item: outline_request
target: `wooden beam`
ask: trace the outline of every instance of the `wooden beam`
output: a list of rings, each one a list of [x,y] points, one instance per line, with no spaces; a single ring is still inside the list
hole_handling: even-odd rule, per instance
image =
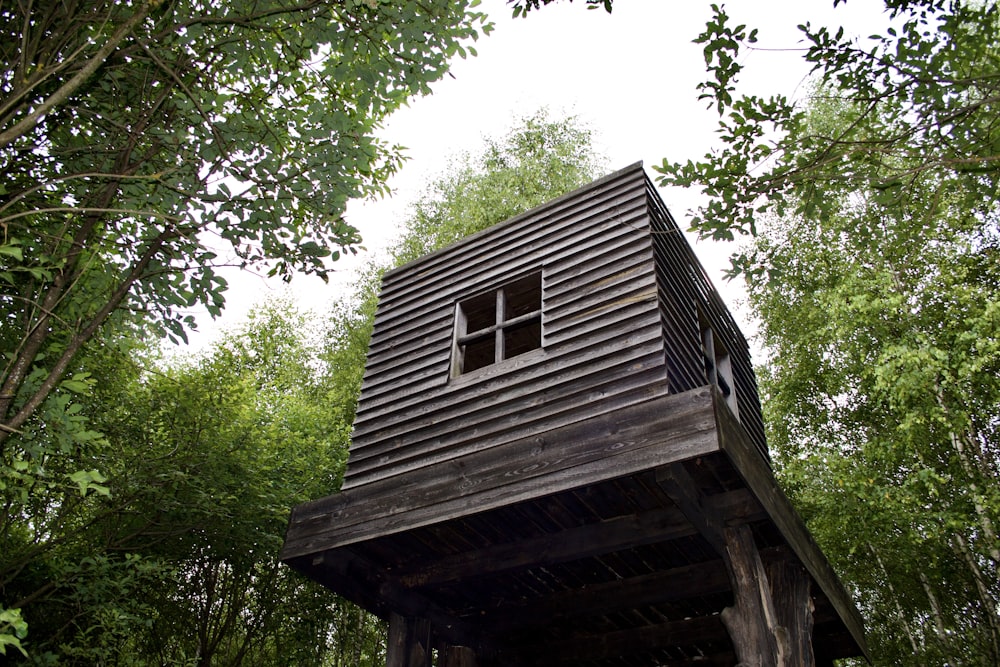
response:
[[[402,586],[413,588],[445,584],[474,578],[490,576],[509,571],[563,562],[608,553],[622,548],[665,541],[693,534],[692,528],[682,513],[673,507],[617,518],[532,539],[507,543],[458,554],[428,563],[412,566],[395,576]]]
[[[581,588],[543,595],[539,597],[490,609],[468,609],[462,615],[476,615],[481,617],[484,631],[498,638],[497,643],[503,644],[503,635],[520,629],[565,621],[588,616],[598,616],[625,610],[681,601],[689,598],[728,592],[731,588],[728,571],[722,559],[719,559],[604,583],[590,584]],[[783,547],[772,547],[761,551],[761,555],[766,568],[772,560],[781,559],[785,553]]]
[[[471,507],[483,511],[648,470],[676,461],[719,451],[711,395],[707,386],[681,394],[658,397],[609,413],[479,452],[464,455],[459,459],[441,462],[427,468],[355,488],[327,498],[300,505],[294,509],[280,557],[284,560],[467,515]]]
[[[430,623],[427,619],[408,617],[392,612],[390,616],[386,652],[386,667],[431,667]]]
[[[475,651],[469,647],[448,645],[441,651],[440,662],[440,667],[478,667],[478,661]]]
[[[677,462],[659,468],[656,473],[657,482],[702,536],[713,548],[719,556],[726,557],[726,546],[723,534],[724,524],[722,517],[716,512],[707,507],[703,495],[686,469],[684,462]]]
[[[286,563],[310,578],[382,618],[390,618],[392,613],[407,617],[428,619],[433,625],[435,634],[447,642],[459,645],[481,645],[482,637],[479,627],[456,618],[429,599],[414,591],[401,588],[398,584],[386,578],[385,573],[347,549],[339,549],[310,557],[295,559]]]
[[[683,512],[672,506],[633,515],[628,515],[561,531],[533,539],[512,542],[457,554],[430,562],[411,564],[393,575],[402,586],[412,588],[437,585],[497,574],[508,571],[552,564],[610,553],[620,549],[667,541],[695,534],[695,529]],[[740,490],[705,499],[705,510],[716,515],[724,511],[733,521],[742,522],[762,517],[759,507],[745,491]]]
[[[595,616],[687,599],[693,597],[723,593],[730,590],[728,574],[722,559],[605,583],[588,585],[582,588],[547,595],[515,604],[508,604],[496,609],[483,610],[481,616],[485,631],[500,638],[505,634],[522,629],[550,624],[587,616]]]
[[[814,608],[810,593],[811,581],[809,575],[801,565],[789,558],[766,561],[765,566],[778,625],[783,628],[787,636],[787,649],[786,664],[798,667],[814,667],[816,661],[812,641],[814,618],[813,614]]]
[[[764,568],[750,529],[746,525],[725,529],[726,559],[734,594],[734,604],[722,611],[721,618],[730,635],[739,664],[743,667],[791,667],[791,663],[784,662],[786,654],[786,639],[778,628],[776,616]]]

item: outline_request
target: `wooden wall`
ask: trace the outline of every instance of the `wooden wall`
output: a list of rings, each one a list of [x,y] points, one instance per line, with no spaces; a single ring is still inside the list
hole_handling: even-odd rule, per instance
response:
[[[747,430],[750,439],[765,459],[769,461],[758,391],[747,341],[699,262],[692,249],[651,183],[647,179],[650,225],[658,277],[660,306],[663,319],[668,375],[672,389],[678,392],[704,385],[706,381],[699,321],[699,311],[723,343],[731,358],[739,420]]]
[[[706,384],[698,327],[698,308],[709,313],[738,358],[742,376],[750,371],[746,346],[690,250],[639,164],[635,164],[567,195],[388,273],[384,278],[343,488],[352,488],[579,421],[654,397]],[[458,377],[450,377],[455,303],[540,269],[542,273],[542,348]],[[741,400],[752,406],[751,423],[760,418],[751,372],[738,382]]]
[[[418,468],[612,410],[667,391],[663,365],[663,342],[656,298],[655,275],[649,238],[644,174],[638,164],[385,275],[354,432],[344,488]],[[456,378],[449,375],[455,303],[540,268],[543,273],[543,348]]]

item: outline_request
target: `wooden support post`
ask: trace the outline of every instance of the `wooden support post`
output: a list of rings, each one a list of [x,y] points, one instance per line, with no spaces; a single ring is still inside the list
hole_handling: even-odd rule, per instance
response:
[[[810,592],[811,584],[810,578],[802,566],[788,557],[767,562],[766,570],[776,614],[778,625],[786,631],[788,640],[788,655],[785,663],[796,667],[812,667],[816,664],[812,641],[814,607]]]
[[[732,640],[740,667],[784,667],[789,664],[784,660],[788,653],[785,632],[778,627],[773,603],[766,575],[750,529],[746,524],[724,530],[727,555],[726,559],[734,594],[734,605],[723,610],[721,616]]]
[[[440,667],[478,667],[477,657],[475,652],[472,648],[463,646],[447,646],[441,654]]]
[[[657,481],[700,534],[719,552],[726,564],[734,596],[734,606],[723,611],[722,620],[728,630],[741,665],[745,667],[815,667],[815,660],[812,645],[812,606],[809,577],[801,566],[789,559],[780,559],[765,570],[748,524],[741,523],[736,527],[725,527],[725,517],[711,511],[683,463],[679,462],[657,470]]]
[[[431,667],[430,623],[427,619],[407,617],[392,612],[390,617],[386,657],[386,667]]]

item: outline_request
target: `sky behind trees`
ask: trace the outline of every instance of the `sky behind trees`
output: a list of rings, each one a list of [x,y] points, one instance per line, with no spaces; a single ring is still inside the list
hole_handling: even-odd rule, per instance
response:
[[[716,112],[697,98],[696,84],[706,78],[701,46],[692,42],[711,16],[710,2],[688,4],[624,0],[615,4],[613,13],[586,9],[582,2],[554,4],[517,20],[502,0],[485,0],[482,7],[496,24],[495,32],[473,44],[479,55],[453,61],[451,75],[433,85],[433,95],[418,99],[392,116],[381,134],[386,140],[406,147],[409,160],[390,183],[396,194],[389,199],[351,203],[348,220],[360,229],[367,249],[375,254],[395,239],[407,207],[456,154],[477,148],[484,137],[502,133],[516,119],[546,107],[554,119],[573,114],[593,130],[596,148],[607,156],[611,170],[642,160],[648,169],[666,158],[676,161],[699,158],[715,144]],[[801,58],[799,23],[844,25],[848,33],[864,38],[879,24],[883,7],[878,3],[846,3],[834,9],[832,0],[734,0],[725,4],[734,21],[760,28],[758,48],[746,57],[741,90],[760,94],[780,92],[793,96],[804,84],[808,71]],[[252,306],[270,296],[289,292],[304,308],[322,310],[342,295],[366,253],[353,260],[341,259],[328,286],[314,277],[298,276],[289,285],[233,271],[226,310],[216,323],[201,313],[198,318],[200,332],[190,336],[195,349],[209,343],[221,328],[241,320]],[[746,328],[749,324],[736,305],[742,294],[735,283],[728,284],[721,278],[731,247],[704,241],[696,246],[697,254]],[[670,188],[661,194],[683,228],[687,211],[699,201],[696,192]]]

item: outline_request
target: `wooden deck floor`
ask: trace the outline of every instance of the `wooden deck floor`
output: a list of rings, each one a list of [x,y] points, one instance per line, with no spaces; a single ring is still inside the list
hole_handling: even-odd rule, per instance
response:
[[[356,488],[294,509],[282,558],[292,566],[366,608],[387,617],[391,613],[428,619],[439,642],[472,647],[503,665],[735,665],[734,649],[718,613],[734,601],[720,537],[726,526],[749,525],[762,559],[789,559],[802,564],[812,580],[816,664],[867,652],[859,613],[776,484],[769,468],[713,389],[706,387],[677,395],[653,398],[617,414],[602,416],[447,463],[430,476],[390,479]]]

